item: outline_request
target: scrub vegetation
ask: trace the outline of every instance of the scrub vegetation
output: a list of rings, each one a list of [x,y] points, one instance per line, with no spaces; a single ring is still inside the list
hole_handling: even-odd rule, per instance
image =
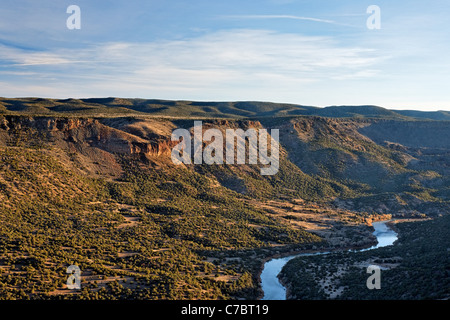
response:
[[[373,221],[391,218],[436,219],[435,226],[446,220],[439,217],[449,212],[450,182],[449,178],[450,126],[448,122],[409,116],[374,107],[320,109],[312,107],[250,102],[214,103],[109,98],[103,99],[12,99],[0,98],[0,299],[232,299],[237,298],[256,299],[262,295],[258,277],[265,258],[305,250],[320,250],[370,246],[374,241],[369,225]],[[171,147],[170,134],[174,128],[191,128],[195,119],[202,119],[207,126],[220,128],[276,128],[280,130],[280,164],[278,174],[262,177],[258,165],[174,165],[170,157]],[[423,249],[424,255],[412,250],[409,256],[393,255],[412,265],[416,258],[423,267],[430,257],[434,261],[436,278],[448,276],[448,261],[439,260],[430,241],[423,238],[430,246]],[[81,270],[81,290],[68,290],[66,268],[77,264]],[[404,244],[435,222],[419,224],[399,224],[400,231],[405,233]],[[286,281],[292,281],[292,291],[295,296],[294,274],[285,269]],[[324,297],[319,290],[311,293],[310,298]],[[443,241],[436,244],[436,252],[443,252]],[[437,297],[428,292],[414,298]],[[435,294],[442,296],[440,288]]]

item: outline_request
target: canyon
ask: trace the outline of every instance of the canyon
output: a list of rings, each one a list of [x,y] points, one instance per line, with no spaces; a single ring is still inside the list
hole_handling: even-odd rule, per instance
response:
[[[433,219],[449,213],[450,181],[450,123],[445,112],[427,113],[399,112],[372,106],[320,108],[257,102],[203,102],[108,98],[100,99],[84,99],[0,98],[0,195],[1,211],[0,263],[2,294],[8,297],[75,297],[165,299],[257,298],[262,295],[258,278],[265,260],[306,250],[325,250],[354,247],[367,247],[374,243],[371,222],[392,219]],[[213,128],[223,133],[227,130],[279,130],[279,170],[275,175],[261,176],[259,164],[173,164],[171,152],[178,142],[171,139],[172,132],[178,128],[193,132],[194,122],[200,120],[206,130]],[[72,291],[65,288],[65,276],[60,272],[75,261],[81,266],[82,290]]]

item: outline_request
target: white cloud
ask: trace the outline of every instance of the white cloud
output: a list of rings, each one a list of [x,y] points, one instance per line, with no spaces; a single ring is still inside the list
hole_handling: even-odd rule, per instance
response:
[[[238,19],[284,19],[299,20],[310,21],[326,23],[332,24],[336,24],[337,22],[328,19],[324,19],[309,17],[290,15],[229,15],[227,16],[223,16],[223,18]]]
[[[13,66],[25,66],[48,65],[71,64],[79,62],[75,60],[69,55],[64,54],[56,52],[43,52],[29,51],[18,48],[10,47],[4,45],[0,45],[0,62],[2,65],[6,63]]]
[[[32,72],[40,74],[40,86],[45,86],[45,79],[49,79],[48,86],[53,88],[55,96],[59,96],[58,90],[67,93],[72,88],[74,95],[85,91],[84,96],[127,96],[134,95],[144,97],[150,96],[170,98],[185,92],[184,98],[189,99],[201,96],[214,96],[230,99],[234,96],[247,93],[250,98],[269,90],[272,92],[292,90],[305,84],[340,77],[362,78],[376,74],[375,67],[382,59],[374,50],[357,47],[343,47],[331,37],[305,36],[294,34],[285,34],[263,30],[234,30],[216,32],[191,39],[142,43],[132,43],[120,42],[99,44],[76,50],[61,49],[50,52],[29,52],[14,48],[1,51],[0,58],[2,64],[10,65],[10,71]],[[22,81],[32,83],[35,76],[28,78],[24,73]],[[28,95],[25,85],[23,95]]]

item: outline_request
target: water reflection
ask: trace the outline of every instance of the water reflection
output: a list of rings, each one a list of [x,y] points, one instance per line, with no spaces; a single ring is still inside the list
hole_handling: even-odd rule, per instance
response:
[[[262,289],[264,293],[263,300],[286,300],[286,289],[280,283],[277,276],[281,271],[283,267],[287,262],[296,257],[303,256],[323,254],[327,254],[330,252],[320,252],[316,253],[312,253],[296,254],[296,255],[273,259],[265,263],[264,268],[260,276]],[[357,251],[364,251],[391,245],[397,240],[397,233],[395,232],[386,225],[387,221],[381,221],[372,223],[375,230],[373,233],[377,238],[378,243],[375,246]]]

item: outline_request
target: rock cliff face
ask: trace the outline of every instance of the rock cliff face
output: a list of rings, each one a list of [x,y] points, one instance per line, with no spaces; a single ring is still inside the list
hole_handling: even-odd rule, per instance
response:
[[[96,147],[111,153],[128,154],[142,154],[148,156],[155,156],[170,155],[171,148],[173,144],[167,136],[154,136],[149,139],[143,138],[128,132],[117,129],[104,124],[100,120],[91,118],[60,118],[38,117],[8,116],[3,116],[0,121],[0,128],[3,132],[3,138],[1,142],[5,144],[15,136],[23,136],[22,139],[37,139],[37,135],[42,139],[58,143],[62,143],[71,144],[77,146],[85,146]]]
[[[413,214],[437,214],[448,207],[450,195],[450,121],[401,121],[373,119],[339,119],[316,117],[297,117],[293,118],[267,118],[259,120],[241,120],[219,119],[202,120],[204,129],[217,128],[224,133],[226,129],[279,129],[281,157],[280,173],[273,177],[262,178],[249,167],[234,168],[224,167],[213,173],[222,184],[238,192],[262,191],[269,185],[283,185],[286,190],[297,190],[302,196],[312,190],[317,194],[325,194],[336,206],[348,209],[387,214],[394,213],[406,216]],[[178,127],[192,130],[194,119],[160,119],[144,117],[120,117],[108,118],[31,116],[19,115],[2,115],[0,119],[0,146],[23,147],[43,146],[51,150],[62,150],[78,161],[77,166],[89,174],[110,175],[119,178],[121,170],[116,156],[134,156],[149,163],[174,167],[170,157],[172,148],[179,142],[171,141],[171,132]]]

